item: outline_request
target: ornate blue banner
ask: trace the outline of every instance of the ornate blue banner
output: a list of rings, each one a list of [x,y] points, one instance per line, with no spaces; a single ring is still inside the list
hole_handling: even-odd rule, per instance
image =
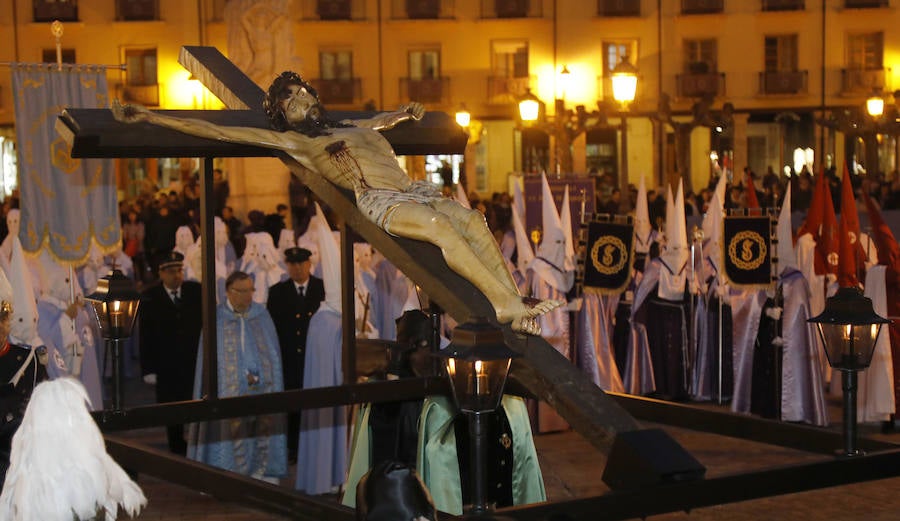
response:
[[[17,133],[21,216],[20,239],[26,252],[37,252],[47,246],[53,256],[62,262],[79,265],[86,261],[92,241],[104,252],[120,247],[120,220],[118,212],[116,187],[112,159],[74,159],[70,156],[68,146],[54,130],[58,114],[66,107],[87,108],[103,108],[108,106],[108,93],[105,68],[64,64],[60,70],[55,64],[13,64],[11,68]]]

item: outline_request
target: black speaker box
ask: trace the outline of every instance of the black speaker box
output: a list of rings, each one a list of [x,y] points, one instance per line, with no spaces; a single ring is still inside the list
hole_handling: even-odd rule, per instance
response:
[[[647,429],[634,431],[618,432],[613,443],[602,478],[605,483],[613,490],[626,490],[667,483],[697,480],[704,478],[706,468],[662,429]]]

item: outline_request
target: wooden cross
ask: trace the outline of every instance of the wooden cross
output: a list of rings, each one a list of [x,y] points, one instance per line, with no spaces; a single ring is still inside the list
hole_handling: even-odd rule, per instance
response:
[[[72,144],[72,157],[277,157],[364,238],[407,275],[460,323],[471,317],[494,317],[493,308],[480,291],[448,267],[439,249],[431,244],[389,235],[363,216],[357,209],[353,193],[339,188],[317,174],[306,169],[289,156],[270,149],[226,143],[189,136],[145,123],[123,124],[114,120],[110,110],[102,109],[67,109],[57,125],[58,131]],[[608,452],[617,432],[638,429],[638,424],[629,414],[591,382],[586,375],[541,338],[516,334],[507,327],[503,331],[508,345],[523,355],[513,366],[512,376],[532,393],[555,408],[572,427],[602,452]],[[175,111],[179,116],[200,118],[220,125],[270,127],[262,110],[263,91],[213,47],[183,47],[179,59],[180,63],[231,109],[223,111]],[[403,124],[383,133],[398,154],[463,153],[467,136],[446,113],[428,112],[421,122]],[[345,331],[354,331],[352,281],[343,290]],[[202,202],[211,191],[211,161],[200,189]],[[210,208],[201,208],[204,219],[202,235],[209,238],[212,218]],[[334,112],[333,119],[351,119],[372,114]],[[214,273],[210,259],[204,258],[205,273]],[[213,241],[204,241],[204,256],[213,248]],[[204,331],[215,331],[215,324],[204,322]],[[344,280],[353,281],[352,273],[345,270]],[[343,245],[343,257],[349,248]]]

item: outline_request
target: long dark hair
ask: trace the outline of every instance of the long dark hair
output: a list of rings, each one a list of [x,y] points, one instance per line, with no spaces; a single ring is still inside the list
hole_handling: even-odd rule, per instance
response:
[[[295,85],[305,88],[319,102],[317,90],[296,73],[291,71],[284,71],[271,83],[264,100],[263,107],[273,129],[280,131],[294,130],[312,137],[330,134],[324,129],[331,128],[340,128],[353,126],[328,119],[323,106],[319,105],[323,115],[318,122],[309,120],[308,119],[296,124],[292,124],[287,121],[282,104],[290,95],[289,87]]]

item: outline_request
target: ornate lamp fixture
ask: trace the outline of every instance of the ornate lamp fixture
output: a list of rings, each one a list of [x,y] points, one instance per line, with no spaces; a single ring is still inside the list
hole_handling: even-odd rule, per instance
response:
[[[111,352],[113,364],[113,411],[121,409],[121,341],[131,336],[132,330],[140,302],[140,296],[132,280],[124,275],[120,270],[115,269],[108,275],[99,279],[96,291],[84,298],[90,303],[100,329],[101,335],[107,343],[107,350]]]
[[[823,312],[807,321],[816,324],[830,365],[843,373],[843,407],[844,451],[840,455],[844,457],[850,457],[864,454],[857,447],[857,373],[869,367],[881,326],[890,321],[874,313],[871,299],[865,297],[858,288],[841,287],[833,297],[828,298]]]
[[[470,450],[469,461],[472,504],[466,509],[469,514],[480,514],[488,511],[486,488],[487,472],[486,468],[487,440],[487,428],[486,415],[491,414],[499,407],[512,358],[521,356],[505,345],[502,330],[483,319],[474,319],[454,328],[451,344],[439,354],[445,358],[445,364],[457,406],[467,417],[469,426]]]
[[[868,114],[874,118],[877,118],[882,116],[884,112],[884,101],[880,89],[876,89],[870,97],[866,101],[866,110]]]
[[[626,54],[621,59],[611,73],[611,77],[614,99],[625,107],[634,101],[636,93],[638,78],[638,71],[636,67],[630,63],[629,58]]]
[[[533,124],[539,120],[541,113],[541,107],[542,103],[540,99],[532,93],[530,88],[527,88],[525,93],[520,100],[518,104],[519,113],[521,121],[526,124]]]

